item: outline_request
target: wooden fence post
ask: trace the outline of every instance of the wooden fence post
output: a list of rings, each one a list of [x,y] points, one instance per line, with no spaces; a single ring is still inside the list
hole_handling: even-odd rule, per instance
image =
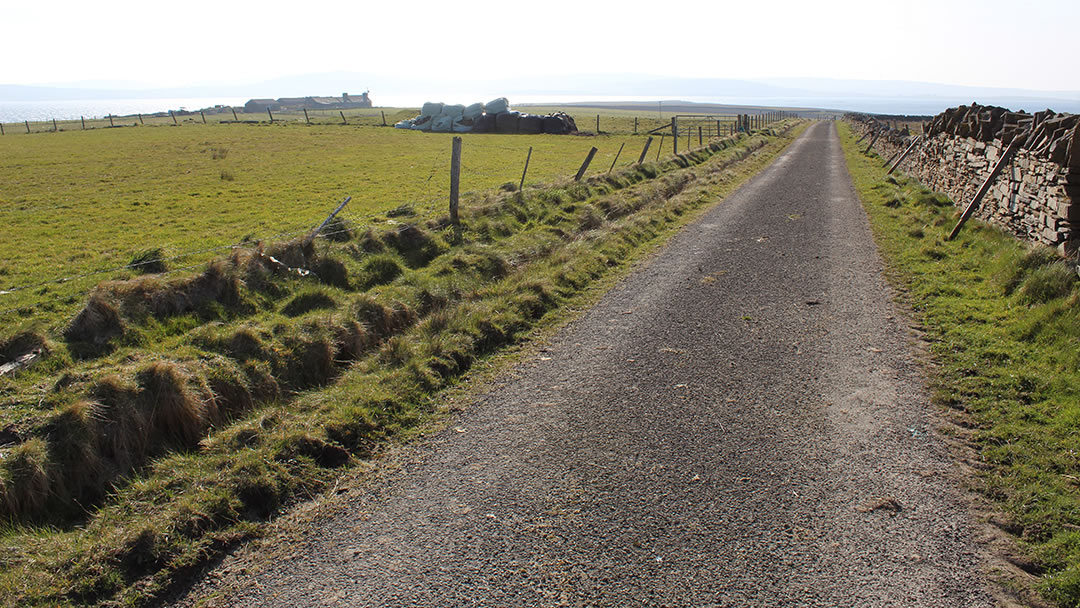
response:
[[[530,145],[519,185],[519,191],[522,191],[531,158],[531,154],[533,149]]]
[[[4,131],[3,125],[4,124],[0,123],[0,136],[6,135]]]
[[[452,150],[450,180],[450,197],[449,206],[450,220],[456,229],[460,227],[458,208],[459,184],[460,174],[461,158],[462,138],[459,136],[454,136],[452,142]]]
[[[55,118],[52,119],[52,120],[54,127],[54,132],[58,132],[58,128],[57,123]]]
[[[85,118],[82,116],[80,116],[80,118],[82,126],[82,130],[84,130],[86,129],[85,122]]]
[[[330,213],[328,217],[307,236],[304,240],[304,244],[307,245],[311,243],[319,234],[333,219],[351,200],[351,196],[346,196],[346,198],[339,204],[335,210]]]
[[[615,158],[609,168],[608,174],[610,174],[614,167],[624,147],[625,142],[620,145],[620,147]]]
[[[174,125],[178,125],[177,120],[174,113],[170,109],[169,113],[174,123]]]
[[[342,111],[339,110],[343,123],[343,125],[347,125],[348,124],[346,119]]]
[[[921,136],[917,136],[903,153],[897,161],[892,166],[887,173],[888,176],[897,168],[921,140]]]
[[[26,128],[27,134],[30,134],[30,126],[29,128],[28,120],[24,120],[24,123]]]
[[[667,134],[663,133],[661,135],[661,140],[658,146],[655,160],[658,162],[660,154],[661,154],[663,147],[663,141],[666,135]]]
[[[110,112],[110,114],[108,116],[110,124],[110,127],[116,126],[114,124],[113,117]]]
[[[144,122],[143,117],[141,113],[139,113],[138,116],[140,124],[140,125],[144,125]]]
[[[271,111],[269,107],[267,109],[268,116],[271,123],[274,122],[274,119]]]
[[[306,108],[303,108],[303,110],[305,117],[305,122],[310,125],[310,121],[307,110]]]
[[[387,126],[385,114],[385,112],[381,110],[380,112],[382,117],[382,126]]]
[[[879,129],[874,135],[866,149],[863,152],[863,154],[867,154],[872,148],[874,144],[875,144],[881,133]]]
[[[236,113],[235,108],[230,107],[230,109],[234,118],[235,119],[233,120],[238,122],[237,114]]]
[[[671,127],[673,139],[673,154],[678,155],[678,140],[677,123],[677,119],[674,115],[671,119]]]
[[[599,134],[600,132],[600,116],[598,113],[596,116],[596,133]]]
[[[635,116],[634,121],[634,134],[636,135],[638,132],[638,117]]]
[[[593,158],[598,150],[596,147],[592,147],[589,152],[586,158],[575,176],[574,181],[579,181],[585,173],[587,169]]]
[[[653,140],[653,137],[650,136],[646,141],[637,163],[639,165],[643,163],[646,155]]]
[[[702,127],[700,126],[698,127],[699,143],[699,147],[703,146],[703,134]]]
[[[207,124],[205,123],[207,122],[203,111],[201,109],[200,111],[200,115],[202,119],[203,124]]]
[[[965,209],[958,222],[946,240],[951,240],[955,238],[969,218],[978,206],[982,199],[989,190],[993,182],[1010,160],[1021,144],[1027,137],[1027,133],[1022,136],[1016,136],[1002,155],[987,178],[976,193]]]

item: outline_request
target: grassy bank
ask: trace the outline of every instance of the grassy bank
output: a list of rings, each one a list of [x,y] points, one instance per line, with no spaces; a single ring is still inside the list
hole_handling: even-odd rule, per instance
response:
[[[1063,606],[1080,606],[1080,296],[1075,265],[1059,258],[1053,250],[1028,247],[997,228],[978,221],[969,222],[956,240],[946,241],[958,211],[950,200],[904,177],[887,177],[876,154],[862,155],[845,125],[840,126],[850,171],[871,220],[878,245],[892,273],[892,278],[924,328],[936,364],[933,377],[936,400],[950,410],[957,424],[955,432],[977,452],[979,490],[1004,513],[990,521],[1012,534],[1031,560],[1016,560],[1019,566],[1038,577],[1037,588],[1047,598]]]
[[[714,203],[771,160],[794,136],[764,133],[717,141],[707,148],[578,182],[563,182],[519,192],[492,189],[466,198],[460,235],[444,219],[395,214],[396,225],[353,231],[346,222],[313,246],[294,241],[244,249],[186,278],[137,277],[101,284],[72,322],[56,331],[27,332],[0,345],[13,352],[33,345],[47,354],[42,362],[1,386],[11,406],[5,413],[18,442],[4,451],[0,475],[0,505],[10,523],[3,533],[0,597],[9,605],[143,604],[228,547],[260,532],[263,522],[291,504],[322,492],[342,467],[372,457],[383,443],[402,439],[438,409],[437,396],[481,360],[518,341],[537,324],[551,321],[599,280],[619,270],[705,206]]]
[[[164,269],[173,270],[199,265],[223,253],[207,249],[274,239],[312,229],[348,194],[354,198],[343,214],[357,225],[386,222],[385,213],[403,205],[418,210],[442,209],[448,196],[451,134],[433,134],[369,126],[266,124],[202,124],[61,132],[0,138],[0,220],[5,226],[0,245],[0,340],[10,327],[63,318],[77,308],[86,292],[103,279],[129,279],[143,268],[122,268],[140,260],[161,259]],[[483,192],[507,183],[518,184],[529,148],[533,147],[527,184],[545,183],[573,176],[591,147],[599,149],[587,175],[602,175],[611,168],[621,145],[626,145],[614,169],[624,168],[636,161],[645,137],[625,135],[577,136],[464,134],[461,191]]]

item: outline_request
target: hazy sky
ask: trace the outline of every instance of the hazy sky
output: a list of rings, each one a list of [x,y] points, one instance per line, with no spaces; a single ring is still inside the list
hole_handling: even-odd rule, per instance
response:
[[[644,3],[549,0],[541,3],[420,1],[371,3],[362,1],[165,3],[142,0],[106,0],[98,2],[59,0],[50,2],[15,1],[6,5],[0,47],[0,84],[41,84],[98,81],[139,82],[159,86],[257,82],[279,76],[336,71],[447,76],[456,72],[470,77],[612,72],[724,78],[811,77],[905,80],[1049,90],[1080,90],[1080,70],[1076,69],[1076,24],[1080,22],[1080,0],[1006,0],[810,1],[726,2],[719,0]]]

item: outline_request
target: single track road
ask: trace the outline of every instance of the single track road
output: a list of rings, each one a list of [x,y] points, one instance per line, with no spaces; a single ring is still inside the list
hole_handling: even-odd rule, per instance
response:
[[[823,606],[975,607],[993,605],[975,542],[972,517],[928,398],[906,320],[894,305],[866,218],[849,181],[835,127],[825,122],[814,124],[768,168],[674,237],[657,255],[621,282],[587,313],[558,332],[546,348],[504,373],[442,432],[425,440],[410,458],[342,511],[257,568],[234,566],[216,585],[197,586],[187,600],[215,591],[205,603],[224,606]]]

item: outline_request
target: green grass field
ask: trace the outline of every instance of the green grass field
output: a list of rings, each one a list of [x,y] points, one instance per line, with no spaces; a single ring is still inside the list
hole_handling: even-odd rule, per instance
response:
[[[1000,513],[989,521],[1011,534],[1025,555],[1011,560],[1036,577],[1034,586],[1059,606],[1080,607],[1080,290],[1075,267],[1046,247],[1029,247],[1003,231],[980,221],[969,222],[955,240],[946,240],[957,219],[953,201],[904,177],[886,176],[881,157],[861,154],[847,126],[840,124],[850,172],[869,215],[879,247],[891,271],[891,278],[923,327],[936,364],[931,369],[935,399],[955,425],[944,429],[975,454],[976,486]],[[1024,591],[1031,580],[1005,581]]]
[[[130,271],[97,274],[63,283],[49,281],[127,265],[142,251],[160,249],[165,258],[237,243],[267,239],[312,228],[346,195],[354,198],[343,214],[357,225],[379,223],[384,212],[406,204],[422,211],[441,211],[447,202],[451,136],[363,126],[271,124],[188,125],[78,131],[0,138],[0,220],[6,225],[0,245],[0,291],[14,291],[0,296],[0,324],[8,331],[24,322],[56,323],[73,313],[88,290],[103,279],[130,277]],[[592,145],[600,148],[587,175],[608,172],[621,144],[626,146],[617,163],[620,168],[636,161],[645,139],[622,134],[595,137],[464,135],[461,191],[480,191],[519,181],[529,147],[533,148],[526,185],[553,182],[574,175]],[[175,258],[168,263],[170,269],[200,264],[221,251]]]

